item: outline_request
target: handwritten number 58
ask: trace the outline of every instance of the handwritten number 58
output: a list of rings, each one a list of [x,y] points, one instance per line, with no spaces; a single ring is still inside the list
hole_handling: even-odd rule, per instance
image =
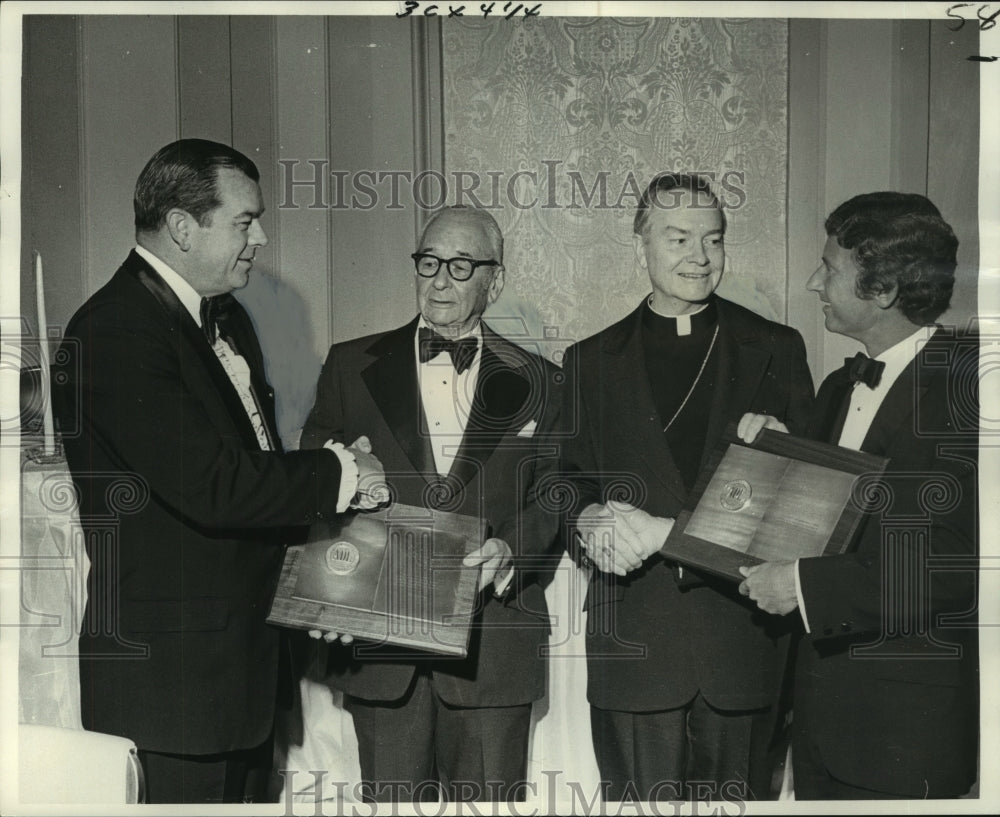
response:
[[[996,19],[1000,13],[1000,7],[987,16],[984,14],[990,10],[990,4],[981,4],[977,9],[976,14],[976,18],[979,22],[979,31],[987,31],[993,29],[996,25]],[[968,20],[960,14],[953,13],[954,11],[975,6],[975,3],[959,3],[950,6],[946,12],[947,16],[958,21],[957,25],[949,26],[949,30],[956,31],[961,29]]]

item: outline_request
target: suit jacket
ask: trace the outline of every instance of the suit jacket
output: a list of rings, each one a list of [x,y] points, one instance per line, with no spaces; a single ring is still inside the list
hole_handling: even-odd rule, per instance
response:
[[[133,251],[111,280],[88,300],[71,320],[54,372],[54,396],[69,466],[79,494],[79,507],[91,567],[80,660],[82,717],[86,728],[130,737],[143,750],[192,754],[214,753],[255,746],[266,738],[272,725],[278,658],[278,631],[264,623],[290,528],[335,512],[340,479],[339,459],[329,452],[263,452],[239,397],[197,324],[163,280]],[[247,362],[271,437],[277,441],[272,393],[264,378],[263,358],[247,314],[237,305],[229,326]]]
[[[726,710],[761,708],[773,702],[780,685],[780,669],[787,643],[785,622],[762,613],[739,596],[735,583],[709,578],[693,582],[688,568],[679,582],[677,566],[654,554],[642,567],[621,578],[594,570],[588,594],[588,698],[593,705],[606,709],[637,712],[663,710],[684,705],[700,691],[713,706]],[[563,411],[573,432],[566,446],[564,467],[578,497],[568,516],[566,533],[572,535],[576,515],[590,503],[622,498],[654,515],[674,518],[688,501],[688,494],[664,435],[647,376],[641,339],[642,305],[629,316],[568,350],[564,365],[567,381]],[[716,446],[726,426],[747,411],[770,413],[794,428],[804,426],[813,394],[803,341],[797,331],[765,319],[733,303],[717,297],[719,334],[705,448],[706,457]]]
[[[889,389],[863,442],[861,450],[890,458],[885,477],[869,486],[868,495],[876,503],[857,534],[856,548],[847,555],[799,561],[802,596],[811,631],[799,645],[793,705],[833,776],[856,786],[913,797],[952,797],[966,793],[975,779],[978,727],[977,578],[977,516],[978,340],[939,330]],[[842,369],[830,375],[819,389],[816,417],[819,422],[846,371]]]
[[[351,647],[335,647],[330,662],[333,683],[348,694],[367,700],[394,701],[405,695],[417,666],[431,670],[436,693],[448,704],[466,707],[495,707],[528,703],[544,695],[545,667],[542,651],[550,628],[543,587],[555,563],[557,515],[539,504],[537,489],[545,484],[557,463],[557,452],[550,438],[560,410],[555,391],[559,371],[552,364],[511,344],[483,325],[483,345],[477,386],[467,427],[447,482],[458,490],[448,509],[488,520],[493,535],[505,540],[514,551],[514,591],[502,602],[493,598],[489,587],[481,594],[467,658],[392,656],[397,649],[358,643]],[[348,441],[367,434],[398,501],[412,505],[432,504],[442,496],[421,406],[414,350],[416,319],[396,330],[333,345],[320,376],[316,402],[303,431],[302,446],[314,446],[331,436]]]

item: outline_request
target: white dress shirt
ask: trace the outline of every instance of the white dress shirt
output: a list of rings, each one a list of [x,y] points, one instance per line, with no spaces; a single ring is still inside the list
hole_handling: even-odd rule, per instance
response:
[[[415,358],[420,396],[436,469],[439,475],[448,476],[462,441],[471,411],[478,381],[483,346],[482,331],[480,322],[472,331],[453,339],[458,340],[473,336],[477,342],[477,350],[470,366],[462,374],[456,371],[449,353],[443,351],[422,364],[419,354],[420,327],[430,328],[421,315],[414,339]],[[508,569],[503,579],[494,579],[494,595],[502,595],[513,579],[513,569]]]
[[[235,351],[217,334],[213,350],[237,393],[254,429],[261,450],[271,450],[260,409],[251,389],[250,371],[245,359]],[[137,245],[135,252],[145,260],[172,290],[198,326],[202,327],[201,313],[200,309],[202,297],[184,278],[163,261],[145,248]],[[342,476],[338,499],[337,512],[342,513],[347,509],[357,490],[358,470],[354,457],[342,444],[330,441],[324,446],[335,452],[341,464]]]
[[[903,371],[916,358],[937,327],[923,327],[873,358],[885,364],[879,384],[873,388],[859,382],[854,385],[844,425],[838,441],[839,446],[855,450],[859,450],[887,393]],[[806,632],[811,632],[802,592],[797,559],[794,572],[798,607]]]
[[[421,316],[414,340],[420,398],[427,424],[436,469],[439,475],[445,476],[449,473],[461,443],[471,411],[479,374],[482,346],[482,333],[479,323],[471,332],[456,338],[473,337],[477,342],[477,350],[470,366],[460,374],[456,372],[450,355],[443,351],[427,362],[421,363],[419,355],[419,329],[428,326]]]

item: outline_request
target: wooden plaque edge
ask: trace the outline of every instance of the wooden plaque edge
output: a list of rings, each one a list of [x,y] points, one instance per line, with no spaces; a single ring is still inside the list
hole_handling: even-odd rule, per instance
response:
[[[406,619],[388,614],[361,610],[332,603],[305,600],[293,597],[300,557],[305,548],[304,543],[287,547],[266,621],[272,624],[298,629],[318,629],[328,632],[348,633],[357,638],[387,644],[414,648],[438,654],[462,657],[467,656],[473,618],[478,608],[476,597],[480,566],[462,567],[457,583],[457,598],[470,600],[467,610],[454,613],[449,623],[426,621],[427,635],[418,636],[391,629],[392,622]],[[466,553],[480,546],[486,538],[488,526],[485,520],[446,511],[396,504],[389,508],[365,514],[376,518],[389,519],[394,515],[410,513],[446,522],[450,529],[467,537]]]

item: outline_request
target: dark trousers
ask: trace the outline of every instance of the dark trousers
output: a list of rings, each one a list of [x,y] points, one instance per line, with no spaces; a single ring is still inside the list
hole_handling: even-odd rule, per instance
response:
[[[796,801],[805,800],[884,800],[907,799],[903,796],[861,788],[841,781],[831,776],[827,770],[813,744],[809,741],[796,739],[793,743],[792,754],[793,776],[793,788]]]
[[[770,796],[770,765],[768,747],[774,718],[769,709],[733,712],[715,710],[700,693],[685,706],[665,711],[636,713],[591,708],[592,738],[602,782],[606,787],[605,800],[676,801],[716,800],[735,801],[766,799]]]
[[[402,700],[394,702],[371,702],[345,695],[345,707],[352,715],[358,740],[362,782],[365,801],[388,802],[434,801],[440,798],[452,802],[524,800],[531,705],[494,708],[460,708],[448,706],[435,693],[429,674],[418,672],[408,693]]]
[[[142,764],[145,781],[146,802],[150,804],[267,802],[266,791],[272,764],[273,741],[269,740],[254,749],[209,755],[179,755],[139,750],[138,755]]]
[[[878,800],[907,799],[902,796],[861,788],[836,779],[830,774],[814,741],[810,739],[806,719],[805,706],[802,712],[796,711],[792,726],[792,750],[793,788],[796,801],[803,800]]]

